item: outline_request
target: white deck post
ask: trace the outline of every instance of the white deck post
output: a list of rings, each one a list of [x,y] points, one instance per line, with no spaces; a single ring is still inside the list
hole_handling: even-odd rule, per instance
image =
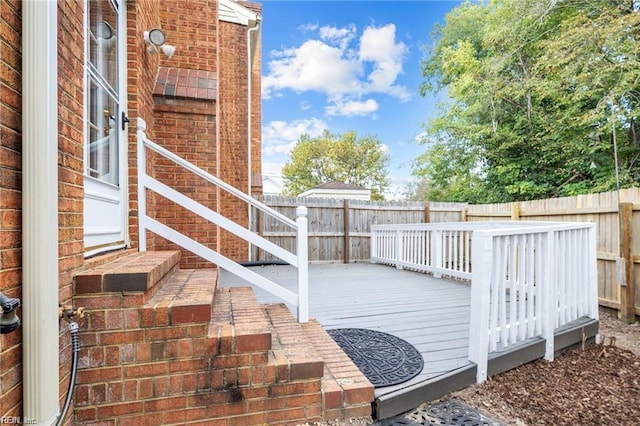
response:
[[[597,251],[596,228],[594,223],[588,229],[588,277],[587,281],[589,298],[588,300],[590,317],[599,321],[598,283],[597,280]],[[596,343],[600,343],[600,335],[596,334]]]
[[[395,259],[396,265],[395,265],[397,269],[402,270],[403,268],[401,264],[403,257],[402,231],[400,230],[396,230],[395,235]]]
[[[432,233],[431,245],[432,261],[432,265],[431,265],[434,269],[434,277],[439,279],[442,275],[441,270],[443,266],[443,249],[442,238],[443,234],[442,230],[434,230]]]
[[[138,116],[137,121],[137,155],[138,181],[138,217],[139,251],[146,251],[146,188],[145,184],[146,168],[146,161],[144,140],[146,139],[146,121]]]
[[[479,232],[475,232],[472,250],[472,263],[474,271],[472,276],[470,318],[469,353],[469,360],[477,364],[477,371],[476,380],[478,384],[487,380],[488,370],[489,337],[488,332],[489,327],[490,293],[493,264],[493,237]]]
[[[375,225],[371,225],[370,247],[370,262],[372,263],[376,263],[376,259],[379,255],[378,254],[378,244],[377,239],[378,233],[376,229],[375,230]]]
[[[548,361],[553,361],[554,357],[555,347],[554,341],[555,335],[555,319],[558,314],[557,309],[558,298],[557,291],[557,281],[556,264],[555,241],[556,234],[554,231],[546,232],[544,239],[546,240],[545,249],[543,256],[545,265],[542,275],[541,285],[542,301],[542,317],[543,337],[545,340],[545,354],[544,359]]]
[[[297,234],[298,288],[298,322],[303,323],[308,322],[309,316],[308,261],[308,231],[307,206],[298,206],[296,210],[297,216],[296,222],[297,224]]]

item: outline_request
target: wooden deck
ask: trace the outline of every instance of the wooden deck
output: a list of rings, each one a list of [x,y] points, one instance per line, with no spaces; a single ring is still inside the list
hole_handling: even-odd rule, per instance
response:
[[[424,370],[413,379],[399,385],[376,389],[375,417],[386,418],[413,409],[422,402],[438,398],[448,392],[465,387],[475,382],[476,368],[468,359],[470,303],[471,290],[470,285],[432,277],[428,275],[376,264],[353,263],[349,264],[311,264],[309,268],[309,301],[311,318],[316,318],[325,329],[352,327],[374,329],[395,335],[414,345],[423,354]],[[491,354],[489,370],[494,374],[540,357],[544,355],[544,343],[541,338],[504,353]],[[296,292],[296,270],[291,266],[273,265],[250,268],[254,271]],[[566,327],[569,337],[559,337],[562,348],[581,341],[586,326],[588,339],[597,333],[597,322],[585,320],[573,327]],[[223,270],[220,280],[222,286],[248,286],[247,282]],[[258,300],[263,303],[277,303],[282,301],[259,288],[254,288]]]

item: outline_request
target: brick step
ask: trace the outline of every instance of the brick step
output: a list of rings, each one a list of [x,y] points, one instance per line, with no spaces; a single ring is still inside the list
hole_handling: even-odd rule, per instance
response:
[[[260,305],[257,301],[253,290],[249,287],[233,287],[231,288],[219,288],[216,292],[211,321],[209,325],[208,336],[213,342],[216,354],[223,355],[237,355],[259,353],[266,364],[268,358],[268,353],[271,349],[272,337],[269,323]]]
[[[207,268],[209,269],[196,269],[178,270],[172,273],[161,285],[155,293],[142,308],[142,318],[154,317],[150,325],[173,325],[197,323],[209,323],[211,319],[218,279],[218,269]]]
[[[151,297],[160,283],[177,270],[180,259],[180,251],[150,251],[146,252],[137,252],[124,256],[118,257],[111,261],[81,272],[75,275],[75,294],[118,293],[124,293],[141,292],[146,294],[146,298]]]
[[[324,363],[300,324],[296,320],[285,304],[265,304],[263,309],[269,321],[272,332],[272,353],[278,365],[278,380],[292,380],[320,379],[324,376]]]
[[[301,325],[304,333],[324,362],[324,369],[322,381],[323,407],[323,419],[329,420],[372,415],[372,404],[375,399],[374,387],[366,377],[343,351],[326,331],[316,320],[313,319]]]

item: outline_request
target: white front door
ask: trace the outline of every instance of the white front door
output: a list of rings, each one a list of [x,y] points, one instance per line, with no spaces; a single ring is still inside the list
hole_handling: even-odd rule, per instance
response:
[[[126,136],[124,120],[126,116],[126,83],[125,79],[126,53],[125,39],[124,0],[88,0],[86,4],[86,19],[85,112],[84,187],[85,191],[84,204],[84,236],[85,256],[123,247],[127,244],[126,197],[127,180],[126,169]]]

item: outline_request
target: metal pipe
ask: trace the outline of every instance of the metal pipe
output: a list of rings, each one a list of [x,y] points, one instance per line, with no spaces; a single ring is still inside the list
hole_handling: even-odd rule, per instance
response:
[[[254,52],[252,50],[256,48],[257,44],[253,46],[252,39],[252,33],[256,32],[260,29],[261,17],[256,15],[256,21],[250,21],[249,24],[253,22],[253,26],[250,26],[247,31],[247,70],[248,74],[247,97],[247,122],[248,126],[247,131],[248,155],[248,191],[247,195],[252,196],[252,113],[252,99],[253,93],[252,88],[253,80],[252,76]],[[250,225],[252,221],[252,206],[248,205],[248,221]],[[251,252],[252,246],[249,242],[248,247],[248,259],[251,259]]]
[[[54,423],[59,411],[58,321],[58,239],[58,134],[57,11],[58,3],[47,1],[24,1],[22,5],[22,190],[23,283],[22,287],[23,309],[23,416],[40,425],[50,425]]]

